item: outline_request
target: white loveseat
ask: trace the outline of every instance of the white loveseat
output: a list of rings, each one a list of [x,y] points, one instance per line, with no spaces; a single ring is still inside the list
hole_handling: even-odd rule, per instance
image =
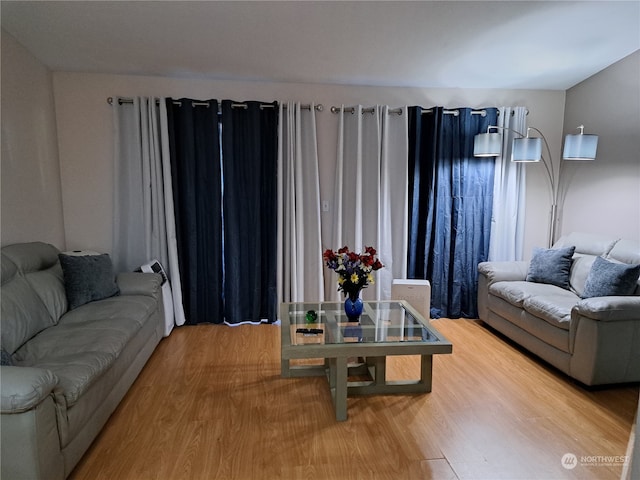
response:
[[[586,385],[640,382],[640,284],[637,280],[630,294],[584,298],[585,285],[597,256],[614,263],[640,264],[640,242],[590,234],[572,233],[558,240],[553,249],[576,247],[570,266],[568,289],[549,284],[526,281],[531,262],[483,262],[478,265],[478,306],[480,319],[563,372]]]

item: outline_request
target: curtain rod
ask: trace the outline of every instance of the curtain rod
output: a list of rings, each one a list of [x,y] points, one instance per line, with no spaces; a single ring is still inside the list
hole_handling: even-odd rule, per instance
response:
[[[335,114],[339,113],[342,110],[347,113],[355,114],[355,107],[341,107],[331,106],[331,112]],[[402,115],[402,108],[397,108],[395,109],[389,109],[388,114],[395,114]],[[362,109],[362,113],[371,113],[375,112],[375,107],[368,107]]]
[[[479,115],[486,116],[487,111],[483,109],[481,110],[472,110],[471,113],[473,115]],[[459,111],[457,110],[444,110],[443,112],[444,114],[448,114],[459,115]],[[422,109],[421,114],[427,113],[433,113],[433,109]],[[511,116],[515,116],[515,111],[511,110]],[[496,111],[497,116],[500,116],[500,111]],[[530,110],[526,110],[526,115],[528,115]]]
[[[470,114],[475,115],[479,114],[484,117],[487,113],[485,109],[481,109],[477,110],[472,110]],[[443,113],[446,114],[450,114],[459,115],[459,114],[458,110],[444,110]],[[433,109],[422,109],[421,112],[422,114],[429,113],[433,113]],[[515,111],[511,110],[511,116],[515,115]],[[528,115],[530,110],[526,109],[526,115]],[[500,115],[500,111],[498,111],[497,113],[498,117]]]
[[[324,108],[322,104],[318,104],[314,105],[314,110],[321,112],[325,109]],[[311,105],[309,104],[301,104],[300,107],[303,110],[311,110]],[[286,103],[281,104],[285,109],[288,108]]]
[[[484,117],[487,113],[485,109],[480,109],[478,110],[471,110],[471,115],[480,115]],[[443,110],[443,114],[451,114],[455,116],[459,116],[459,110],[455,109],[451,109],[453,110]],[[421,109],[421,114],[429,113],[433,113],[433,109]]]
[[[341,107],[331,106],[331,112],[335,114],[340,112],[342,110],[345,112],[353,114],[355,111],[355,107]],[[473,115],[479,115],[486,116],[486,110],[481,109],[479,110],[472,110],[471,113]],[[452,110],[444,110],[443,113],[446,114],[451,114],[455,116],[459,116],[459,111],[456,109]],[[402,108],[398,108],[396,109],[390,109],[388,114],[402,114]],[[362,108],[362,113],[372,113],[375,111],[375,107]],[[427,109],[421,108],[421,114],[433,113],[433,109]]]
[[[118,98],[117,101],[112,97],[107,97],[107,103],[111,105],[115,103],[120,105],[125,104],[132,104],[134,99],[128,98]],[[243,103],[234,103],[231,108],[247,108],[247,104]],[[200,102],[194,101],[191,106],[209,106],[209,104],[205,102]],[[308,104],[303,104],[299,107],[304,110],[310,110],[312,105]],[[324,108],[322,104],[314,105],[314,109],[321,112]],[[261,104],[260,107],[263,108],[275,108],[274,104]],[[179,101],[175,101],[174,99],[173,103],[179,105],[182,103]],[[282,104],[283,108],[288,108],[286,104]],[[160,101],[156,100],[156,104]]]

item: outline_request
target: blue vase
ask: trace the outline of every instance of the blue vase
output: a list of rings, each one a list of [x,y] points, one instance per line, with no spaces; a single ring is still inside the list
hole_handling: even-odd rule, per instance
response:
[[[345,313],[347,317],[349,322],[358,322],[363,310],[363,302],[359,295],[360,295],[360,291],[348,294],[344,304]]]

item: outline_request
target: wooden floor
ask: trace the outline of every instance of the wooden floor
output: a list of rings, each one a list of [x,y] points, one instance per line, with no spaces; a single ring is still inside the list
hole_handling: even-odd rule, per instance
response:
[[[209,325],[178,328],[163,340],[127,396],[70,477],[74,480],[219,479],[317,479],[619,479],[623,466],[619,461],[597,457],[624,456],[638,401],[637,385],[588,391],[475,321],[439,319],[432,324],[454,344],[453,354],[434,357],[433,392],[426,394],[348,398],[348,422],[336,422],[326,379],[320,377],[287,379],[280,378],[279,347],[280,326],[271,325],[230,327]],[[394,357],[387,368],[393,378],[415,377],[419,371],[417,357]],[[566,453],[577,456],[575,469],[564,469],[562,459]]]

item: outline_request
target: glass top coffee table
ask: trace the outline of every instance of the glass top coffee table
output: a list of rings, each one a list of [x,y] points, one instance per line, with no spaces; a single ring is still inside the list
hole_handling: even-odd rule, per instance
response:
[[[431,392],[432,378],[432,355],[452,353],[452,344],[438,332],[414,309],[404,301],[364,302],[364,309],[359,322],[348,322],[342,302],[302,303],[282,303],[280,312],[282,337],[281,342],[281,377],[327,376],[338,422],[347,420],[347,394],[356,395]],[[421,355],[420,379],[406,381],[386,381],[386,357],[391,355]],[[290,365],[291,359],[324,359],[324,365]],[[353,382],[347,380],[352,375],[368,375],[372,380]],[[347,359],[354,357],[364,359],[353,366],[348,366]]]

